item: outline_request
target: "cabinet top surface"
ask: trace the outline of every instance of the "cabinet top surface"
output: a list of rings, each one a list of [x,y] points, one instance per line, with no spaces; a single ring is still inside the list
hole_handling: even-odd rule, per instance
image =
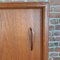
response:
[[[5,8],[37,8],[44,7],[49,3],[47,2],[3,2],[5,3],[0,3],[0,9]]]

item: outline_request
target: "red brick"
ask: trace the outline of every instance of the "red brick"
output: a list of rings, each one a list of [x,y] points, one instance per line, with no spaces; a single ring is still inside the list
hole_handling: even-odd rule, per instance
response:
[[[50,13],[49,16],[51,18],[60,18],[60,13]]]
[[[60,52],[60,48],[55,48],[56,53],[57,52]]]
[[[49,0],[49,4],[52,5],[60,5],[60,0]]]
[[[54,48],[49,48],[49,52],[53,52],[54,50]]]
[[[50,60],[52,60],[52,58],[47,59]]]
[[[60,6],[56,7],[50,7],[49,11],[52,12],[60,12]]]
[[[54,10],[56,12],[60,12],[60,7],[55,7]]]
[[[55,57],[53,56],[58,56],[58,53],[51,53],[50,56]]]
[[[56,41],[60,41],[60,37],[56,37],[55,39]]]
[[[49,43],[49,47],[55,46],[54,45],[54,43]]]
[[[53,44],[56,46],[58,46],[58,42],[57,42]]]
[[[60,30],[60,25],[56,25],[55,28],[56,30]]]
[[[60,42],[59,45],[60,47]]]
[[[59,23],[57,24],[60,24],[60,20],[59,18]]]
[[[49,12],[53,12],[54,11],[54,7],[50,7]]]
[[[52,32],[49,32],[49,36],[52,36]]]
[[[55,36],[60,36],[60,32],[54,32],[54,36]],[[58,38],[59,38],[60,37],[58,37]]]
[[[54,30],[54,26],[49,26],[49,30]]]
[[[50,21],[49,19],[49,24],[58,24],[59,21],[56,19],[51,19]]]
[[[54,60],[60,60],[60,58],[54,58]]]
[[[54,41],[55,39],[55,37],[51,37],[53,36],[49,37],[49,41]]]

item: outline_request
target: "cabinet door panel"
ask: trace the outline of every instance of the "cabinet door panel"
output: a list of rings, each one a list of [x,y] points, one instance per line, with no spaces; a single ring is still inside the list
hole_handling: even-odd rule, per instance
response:
[[[1,9],[0,12],[0,60],[41,60],[41,49],[42,51],[41,47],[42,43],[41,45],[42,36],[41,38],[42,27],[42,23],[41,25],[42,21],[41,22],[42,17],[41,19],[42,15],[41,17],[42,13],[41,14],[42,10],[43,9]],[[30,33],[31,31],[29,32],[30,27],[32,29],[32,36],[33,36],[32,38]],[[33,42],[33,48],[31,51],[31,45]],[[31,37],[32,39],[33,40],[31,43]]]

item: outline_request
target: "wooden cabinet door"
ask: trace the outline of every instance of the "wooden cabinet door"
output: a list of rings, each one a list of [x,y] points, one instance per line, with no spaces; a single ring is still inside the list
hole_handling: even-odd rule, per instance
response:
[[[41,22],[42,18],[41,20],[42,12],[41,14],[42,10],[43,9],[4,9],[0,10],[0,60],[40,60],[40,54],[41,56],[40,52],[42,48],[41,46],[41,42],[42,38],[40,33],[42,32],[41,29],[42,29]]]
[[[40,5],[39,6],[37,5],[36,4],[36,8],[34,4],[32,6],[30,3],[30,6],[27,2],[27,6],[25,6],[26,4],[24,5],[23,3],[22,8],[21,5],[15,3],[13,4],[14,3],[10,4],[5,4],[7,3],[3,4],[5,3],[1,4],[0,2],[0,60],[45,60],[46,57],[46,60],[47,60],[47,51],[46,53],[47,47],[46,48],[47,44],[47,37],[46,39],[47,35],[46,33],[47,31],[47,25],[44,23],[48,23],[44,21],[43,18],[44,17],[46,19],[43,15],[43,9],[39,7]],[[12,7],[13,5],[14,9]],[[20,5],[20,8],[17,7],[19,7]],[[46,14],[45,12],[44,15]],[[44,43],[43,41],[44,39]],[[23,7],[24,6],[26,7]]]

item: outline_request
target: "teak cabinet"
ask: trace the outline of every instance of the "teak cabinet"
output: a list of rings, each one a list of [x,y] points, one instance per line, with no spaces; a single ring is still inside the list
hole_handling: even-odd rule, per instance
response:
[[[47,10],[48,6],[47,8],[47,3],[41,2],[37,3],[39,2],[26,2],[24,3],[0,3],[0,60],[47,60],[48,58],[48,23],[47,12],[48,12]]]

